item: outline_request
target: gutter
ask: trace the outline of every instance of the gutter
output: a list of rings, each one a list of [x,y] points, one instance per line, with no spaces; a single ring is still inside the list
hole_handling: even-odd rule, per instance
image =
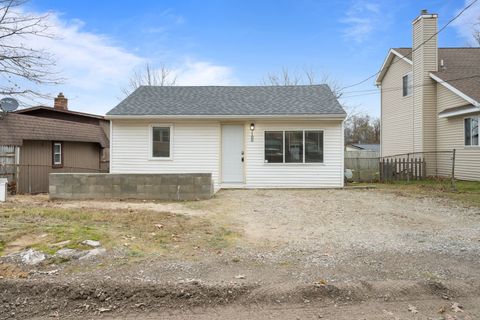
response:
[[[220,120],[225,119],[231,120],[233,119],[240,120],[263,119],[270,119],[274,120],[283,119],[287,120],[291,119],[300,120],[344,120],[347,115],[345,114],[324,114],[320,115],[316,114],[284,115],[110,115],[106,114],[105,119],[110,120],[120,120],[149,119],[205,119],[207,120],[212,119],[216,119]]]

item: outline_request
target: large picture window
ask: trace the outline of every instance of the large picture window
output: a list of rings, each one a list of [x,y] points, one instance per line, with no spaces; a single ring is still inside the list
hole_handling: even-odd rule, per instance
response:
[[[464,133],[465,141],[465,146],[479,146],[479,117],[477,116],[475,117],[465,118],[464,123],[465,135]]]
[[[160,126],[152,125],[151,128],[151,157],[161,159],[169,159],[171,156],[171,126]]]
[[[289,131],[265,131],[265,163],[323,163],[323,131],[319,130],[293,130]]]

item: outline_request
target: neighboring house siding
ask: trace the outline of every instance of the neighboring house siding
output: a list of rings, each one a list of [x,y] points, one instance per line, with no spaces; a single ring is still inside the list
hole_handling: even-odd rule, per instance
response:
[[[457,179],[472,180],[480,180],[480,148],[476,147],[464,147],[464,116],[447,118],[439,118],[437,121],[437,150],[440,151],[456,149],[456,154],[455,175]],[[466,105],[468,102],[440,84],[437,84],[437,110],[440,112],[446,109]],[[451,175],[451,155],[444,155],[438,157],[438,175],[447,176]]]
[[[282,187],[343,187],[343,151],[344,153],[342,122],[338,121],[282,122],[261,122],[257,121],[255,124],[254,139],[253,143],[250,139],[250,130],[245,128],[246,156],[245,170],[246,174],[246,186],[254,188],[269,187],[275,188]],[[315,129],[324,130],[324,164],[269,164],[264,162],[264,132],[267,130],[273,131],[278,130],[293,130],[296,129],[302,130],[309,129]]]
[[[211,173],[216,190],[219,186],[220,134],[221,130],[220,123],[215,121],[200,121],[194,122],[151,120],[153,121],[138,121],[134,120],[128,121],[112,120],[111,155],[110,172],[115,173]],[[150,145],[150,124],[173,124],[173,149],[172,160],[149,160]]]
[[[426,152],[435,151],[436,145],[436,85],[433,79],[430,78],[429,73],[437,70],[438,58],[437,41],[436,37],[431,38],[431,35],[436,33],[437,25],[437,19],[429,18],[423,18],[416,21],[413,26],[413,47],[417,49],[412,53],[413,71],[413,83],[414,129],[414,152]],[[427,174],[432,175],[436,174],[436,156],[432,153],[428,153],[424,155],[427,163]]]
[[[52,141],[40,141],[26,140],[20,148],[20,170],[18,192],[23,193],[33,192],[32,193],[48,192],[48,174],[54,172],[91,172],[99,169],[100,161],[100,146],[96,143],[74,142],[63,142],[63,168],[52,168]]]
[[[391,65],[382,81],[381,96],[381,152],[383,156],[405,153],[413,151],[413,103],[412,96],[403,97],[402,92],[402,77],[407,73],[412,71],[411,65],[403,60],[399,61],[399,58],[395,58],[394,61],[398,61]],[[391,90],[395,88],[398,90]]]

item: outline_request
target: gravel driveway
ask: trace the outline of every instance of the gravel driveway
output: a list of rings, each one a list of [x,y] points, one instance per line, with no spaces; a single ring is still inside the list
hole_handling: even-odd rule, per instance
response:
[[[68,290],[63,284],[81,285],[81,294],[99,309],[117,310],[117,315],[123,315],[140,305],[147,310],[159,307],[177,307],[195,300],[202,306],[235,301],[246,303],[266,302],[280,304],[317,303],[335,306],[339,303],[358,303],[365,300],[388,301],[403,311],[405,302],[429,299],[457,299],[471,305],[480,305],[480,274],[478,270],[480,251],[480,207],[468,207],[447,199],[402,194],[398,192],[371,189],[365,190],[222,190],[211,200],[181,203],[103,202],[63,202],[49,203],[38,197],[38,205],[71,208],[99,208],[110,210],[130,208],[160,212],[167,210],[184,215],[205,218],[217,225],[233,231],[236,236],[233,244],[214,252],[198,248],[192,256],[164,255],[151,256],[128,264],[114,255],[95,266],[89,266],[84,271],[80,268],[60,270],[55,276],[42,276],[53,289],[49,291]],[[81,314],[85,311],[81,301],[71,305],[71,312]],[[56,295],[52,298],[58,305],[70,303],[61,295]],[[19,283],[5,283],[6,288],[18,288],[30,285]],[[96,301],[98,293],[103,297],[116,296],[110,300]],[[171,296],[171,303],[156,297]],[[25,291],[25,298],[34,299],[30,291]],[[42,308],[35,311],[45,315],[48,309]],[[154,286],[143,292],[143,286]],[[19,294],[12,291],[12,300]],[[479,309],[470,314],[479,316]]]

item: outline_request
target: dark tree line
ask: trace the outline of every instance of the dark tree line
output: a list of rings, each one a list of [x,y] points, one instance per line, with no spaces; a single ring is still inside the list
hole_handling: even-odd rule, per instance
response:
[[[345,122],[344,132],[345,136],[345,144],[353,144],[357,143],[368,144],[376,144],[380,143],[380,119],[371,117],[365,114],[356,114],[347,118]]]

